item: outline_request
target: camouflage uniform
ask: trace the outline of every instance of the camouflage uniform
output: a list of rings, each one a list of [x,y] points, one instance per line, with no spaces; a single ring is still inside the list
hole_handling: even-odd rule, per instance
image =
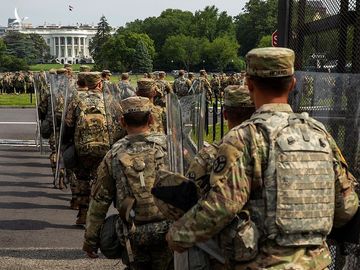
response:
[[[77,125],[82,113],[82,109],[80,109],[81,101],[87,98],[96,97],[100,104],[94,104],[95,107],[105,107],[101,89],[97,89],[97,84],[101,82],[101,78],[100,73],[92,72],[87,72],[85,75],[86,84],[88,88],[87,91],[79,91],[77,96],[70,103],[66,112],[65,120],[68,132],[69,133],[73,132],[73,134],[68,134],[69,137],[73,137],[78,160],[76,168],[73,169],[76,176],[78,194],[77,195],[77,203],[79,206],[78,218],[76,222],[78,224],[84,224],[89,203],[90,191],[90,182],[96,178],[96,171],[103,157],[98,155],[86,156],[78,153],[78,142],[84,139],[76,136],[81,136],[77,131],[79,127]],[[104,139],[109,140],[108,132]],[[108,122],[103,125],[108,125]],[[110,146],[108,141],[108,148]]]
[[[157,241],[149,242],[146,239],[158,234],[159,224],[168,224],[164,220],[164,218],[155,205],[150,190],[155,182],[155,172],[160,169],[166,168],[166,135],[146,132],[144,133],[129,135],[117,142],[107,154],[99,167],[97,180],[92,189],[92,196],[86,226],[85,238],[83,250],[88,251],[93,251],[97,250],[100,239],[100,230],[105,218],[106,214],[111,203],[115,202],[116,209],[121,213],[125,199],[130,196],[136,198],[136,203],[133,209],[136,213],[133,221],[136,227],[136,233],[131,234],[131,244],[135,259],[132,269],[143,269],[166,270],[170,264],[172,259],[172,253],[167,247],[165,239],[165,234],[162,232]],[[151,103],[147,98],[141,97],[131,97],[121,102],[121,104],[124,114],[135,112],[147,112],[151,110]],[[141,159],[143,162],[143,169],[135,168]],[[127,256],[123,253],[123,262],[127,263]],[[140,174],[144,177],[144,186],[142,186],[142,182]],[[124,238],[120,240],[124,243]],[[123,235],[122,231],[118,234]]]
[[[166,105],[166,94],[171,93],[173,92],[172,88],[170,84],[165,78],[165,72],[161,72],[163,71],[159,72],[159,79],[156,80],[156,82],[158,94],[154,99],[154,104],[158,106],[165,107]]]
[[[166,129],[166,114],[165,109],[160,106],[155,105],[155,101],[152,107],[151,112],[152,114],[154,123],[150,126],[150,131],[152,132],[156,132],[165,133]],[[155,81],[151,79],[147,79],[141,78],[137,83],[137,95],[140,96],[147,97],[151,96],[154,89],[157,89]]]
[[[173,89],[175,94],[180,98],[184,96],[188,95],[189,89],[191,88],[192,82],[183,75],[181,75],[174,81],[174,85]]]
[[[204,69],[200,71],[200,76],[199,78],[200,84],[202,88],[199,90],[207,92],[206,93],[207,101],[210,102],[212,97],[212,91],[210,83],[208,80],[207,75]]]
[[[216,97],[220,97],[221,95],[221,83],[219,77],[215,74],[214,74],[212,79],[211,82],[210,81],[212,91]]]
[[[320,142],[311,142],[313,147],[321,147],[327,151],[327,169],[319,169],[323,166],[317,154],[299,154],[303,160],[299,162],[295,156],[289,163],[290,171],[285,165],[282,177],[288,173],[290,177],[295,175],[294,170],[309,173],[306,177],[299,173],[297,177],[310,183],[300,182],[292,183],[292,178],[288,179],[289,183],[284,186],[271,183],[276,180],[273,168],[278,170],[276,175],[281,175],[278,166],[286,159],[279,159],[278,163],[274,163],[276,159],[270,155],[276,151],[269,149],[271,145],[267,136],[273,136],[272,129],[278,128],[295,116],[288,104],[265,104],[259,108],[249,121],[232,129],[224,138],[219,148],[210,179],[211,188],[207,196],[200,201],[170,228],[168,238],[175,246],[186,248],[191,247],[197,242],[206,241],[220,232],[220,240],[223,232],[239,213],[246,214],[249,219],[245,224],[248,231],[240,238],[243,240],[229,250],[239,256],[250,255],[228,263],[223,269],[255,270],[262,269],[281,270],[285,269],[324,270],[332,261],[325,240],[334,219],[334,226],[344,225],[356,213],[358,206],[358,198],[354,190],[355,179],[349,172],[345,161],[335,142],[320,123],[306,116],[296,116],[321,130],[319,134],[326,139],[319,139]],[[293,74],[294,53],[289,49],[265,48],[252,51],[247,55],[248,65],[248,76],[271,77],[289,76]],[[302,207],[307,204],[308,212],[296,211],[296,201]],[[315,174],[323,174],[320,179],[329,179],[327,187]],[[298,216],[297,223],[290,226],[285,216],[292,222]],[[304,132],[304,141],[311,141],[314,137],[308,138]],[[294,138],[290,136],[287,141],[292,146]],[[280,231],[279,228],[290,227],[289,231]],[[268,130],[264,130],[263,123],[267,123]],[[294,166],[297,161],[297,166],[308,166],[303,168]],[[282,207],[290,207],[288,212]],[[315,227],[320,231],[311,231]],[[326,233],[320,230],[326,227]],[[295,146],[300,147],[297,143],[295,138]]]

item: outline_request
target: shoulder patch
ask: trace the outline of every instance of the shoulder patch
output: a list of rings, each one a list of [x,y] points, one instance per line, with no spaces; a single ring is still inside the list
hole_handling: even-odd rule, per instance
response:
[[[219,173],[226,167],[227,159],[224,155],[222,155],[218,157],[217,158],[214,162],[213,166],[213,170],[215,173]]]

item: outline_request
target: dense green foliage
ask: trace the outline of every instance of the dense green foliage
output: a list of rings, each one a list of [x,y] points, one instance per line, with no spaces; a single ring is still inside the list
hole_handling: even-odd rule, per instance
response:
[[[203,10],[199,10],[194,13],[175,9],[166,9],[157,17],[152,17],[127,23],[124,27],[120,27],[115,34],[100,46],[99,59],[95,59],[98,66],[116,71],[130,70],[134,67],[137,71],[139,62],[150,62],[147,55],[136,55],[136,48],[140,41],[144,43],[153,63],[154,69],[158,70],[162,69],[167,70],[183,68],[189,70],[197,70],[203,68],[213,71],[238,71],[244,68],[245,64],[243,58],[250,49],[257,47],[271,46],[271,34],[276,30],[277,18],[277,0],[249,0],[245,6],[242,13],[235,17],[229,16],[226,11],[222,12],[214,6],[208,6]]]
[[[49,52],[49,48],[44,39],[40,36],[36,34],[32,34],[28,35],[13,31],[9,31],[0,41],[0,71],[9,71],[24,70],[28,69],[28,65],[44,62],[50,59]]]

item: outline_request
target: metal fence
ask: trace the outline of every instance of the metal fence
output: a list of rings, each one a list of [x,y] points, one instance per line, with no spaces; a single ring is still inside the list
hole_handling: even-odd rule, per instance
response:
[[[308,112],[310,116],[322,122],[335,139],[349,164],[350,171],[360,180],[359,150],[360,130],[359,122],[360,80],[360,0],[279,0],[279,23],[278,30],[280,46],[292,48],[295,52],[297,58],[295,63],[297,83],[296,88],[290,96],[290,103],[296,112]],[[329,269],[342,269],[351,270],[360,269],[360,245],[346,244],[340,248],[335,242],[330,241],[330,247],[334,261]]]

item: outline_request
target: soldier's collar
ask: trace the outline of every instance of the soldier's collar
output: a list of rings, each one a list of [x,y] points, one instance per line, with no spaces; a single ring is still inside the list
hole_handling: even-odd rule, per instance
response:
[[[150,131],[146,131],[148,132],[140,133],[136,134],[128,135],[126,137],[130,142],[134,141],[138,141],[140,139],[147,137],[150,133]]]
[[[259,109],[256,110],[256,113],[275,112],[285,112],[292,113],[293,111],[290,105],[289,104],[281,103],[269,103],[271,104],[266,104],[262,105]]]

